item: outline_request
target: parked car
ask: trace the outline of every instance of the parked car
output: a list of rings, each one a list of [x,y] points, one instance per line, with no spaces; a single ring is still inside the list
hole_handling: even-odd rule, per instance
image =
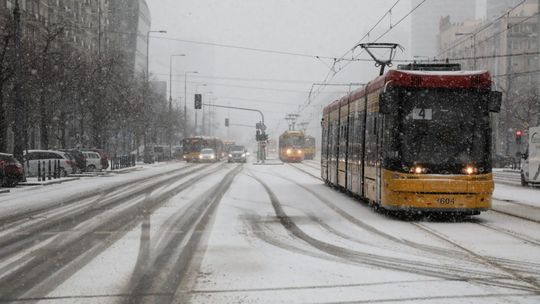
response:
[[[24,165],[28,167],[27,170],[28,176],[37,176],[38,172],[38,162],[45,163],[45,168],[41,168],[48,171],[48,164],[49,160],[53,161],[60,160],[60,176],[67,176],[69,172],[73,172],[76,168],[76,163],[69,153],[55,150],[29,150],[27,155],[25,152],[25,160],[26,160]]]
[[[217,160],[214,149],[208,148],[204,148],[206,149],[202,149],[199,156],[199,161],[202,162],[216,162]]]
[[[109,166],[109,158],[107,153],[102,149],[90,149],[87,151],[91,151],[99,153],[101,157],[101,165],[103,170],[107,169]]]
[[[75,160],[76,166],[75,165],[76,171],[71,173],[76,173],[85,171],[87,167],[87,161],[85,157],[82,152],[76,149],[60,149],[59,151],[65,152],[71,155],[71,157]]]
[[[99,153],[92,151],[81,151],[84,156],[86,160],[86,165],[85,171],[93,172],[94,171],[103,169],[102,168],[101,157]]]
[[[228,157],[228,162],[239,162],[246,163],[247,159],[247,151],[244,146],[238,145],[233,145],[235,146],[231,146]]]
[[[14,187],[20,182],[24,180],[24,172],[23,167],[18,160],[13,157],[13,155],[4,153],[0,153],[0,170],[1,186],[6,187]]]

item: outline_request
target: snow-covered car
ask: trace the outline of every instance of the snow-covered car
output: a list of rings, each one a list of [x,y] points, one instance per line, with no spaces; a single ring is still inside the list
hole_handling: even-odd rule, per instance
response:
[[[214,149],[206,148],[204,149],[202,149],[199,156],[199,161],[202,162],[213,162],[217,161],[217,160]]]
[[[228,156],[228,162],[240,162],[245,163],[247,160],[247,152],[244,146],[238,145],[234,145],[236,146],[231,146]]]
[[[86,171],[92,172],[97,170],[101,170],[102,169],[101,158],[100,154],[96,152],[90,151],[82,151],[83,154],[86,160]]]
[[[59,151],[53,150],[29,150],[28,153],[25,153],[25,161],[24,165],[29,176],[37,176],[38,172],[38,163],[41,163],[41,170],[45,170],[48,175],[49,167],[49,160],[51,163],[51,173],[54,168],[54,162],[60,160],[60,176],[67,176],[69,172],[73,172],[75,170],[76,164],[74,159],[72,159],[71,155],[66,152]]]
[[[14,187],[20,182],[24,180],[24,175],[23,168],[19,161],[14,158],[12,154],[0,153],[0,186],[7,187]]]

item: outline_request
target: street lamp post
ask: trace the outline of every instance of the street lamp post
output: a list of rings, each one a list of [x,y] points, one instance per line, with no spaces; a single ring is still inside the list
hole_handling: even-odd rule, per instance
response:
[[[179,54],[175,55],[171,55],[170,58],[170,74],[169,91],[169,95],[170,107],[172,103],[172,80],[173,62],[173,58],[176,57],[184,57],[187,55],[183,54]]]
[[[184,54],[176,54],[170,56],[170,72],[169,93],[169,120],[170,118],[169,125],[169,144],[171,152],[172,150],[172,145],[174,134],[173,136],[172,127],[172,100],[173,102],[172,93],[172,79],[173,61],[173,57],[182,57],[187,56]]]
[[[147,44],[146,63],[146,79],[148,83],[149,81],[149,60],[150,42],[150,33],[167,33],[167,31],[163,30],[150,30],[148,31],[147,32]]]
[[[187,75],[190,74],[196,74],[199,72],[197,71],[186,71],[184,74],[185,83],[184,86],[184,138],[188,137],[187,136]]]
[[[142,91],[144,92],[143,99],[143,105],[145,113],[147,109],[146,107],[147,105],[146,98],[147,93],[146,90],[150,88],[149,87],[149,62],[150,40],[150,33],[167,33],[167,31],[163,30],[154,31],[152,30],[148,30],[146,36],[147,40],[146,67],[146,88],[147,89]],[[147,128],[145,127],[143,131],[143,142],[144,148],[146,151],[147,141]],[[139,156],[139,146],[137,146],[137,156]],[[145,120],[145,125],[147,122],[145,118]]]

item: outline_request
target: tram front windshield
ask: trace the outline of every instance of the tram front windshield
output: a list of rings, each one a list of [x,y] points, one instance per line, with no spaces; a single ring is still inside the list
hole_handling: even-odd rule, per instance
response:
[[[402,111],[398,118],[401,123],[398,138],[401,138],[399,146],[403,166],[411,166],[415,164],[423,164],[431,168],[431,173],[459,173],[464,165],[473,165],[485,171],[490,171],[489,162],[489,142],[490,131],[487,104],[482,98],[483,92],[464,90],[424,89],[404,92],[402,100]]]
[[[286,142],[287,142],[288,146],[297,147],[303,147],[305,143],[305,141],[304,137],[300,136],[291,136],[290,138],[289,136]]]

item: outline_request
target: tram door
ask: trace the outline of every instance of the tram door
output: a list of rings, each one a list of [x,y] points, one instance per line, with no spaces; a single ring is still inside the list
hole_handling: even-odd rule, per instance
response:
[[[381,202],[381,195],[382,173],[382,157],[383,159],[382,150],[383,138],[384,116],[378,112],[376,115],[376,133],[377,137],[376,153],[377,157],[376,166],[376,202],[380,204]]]

